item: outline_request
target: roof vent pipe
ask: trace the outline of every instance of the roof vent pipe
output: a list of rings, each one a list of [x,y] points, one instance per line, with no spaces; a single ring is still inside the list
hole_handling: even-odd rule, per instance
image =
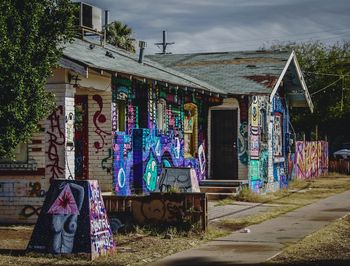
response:
[[[109,23],[109,10],[105,10],[105,24],[104,22],[105,28]]]
[[[143,62],[144,53],[144,49],[147,47],[147,43],[144,41],[139,41],[139,46],[140,50],[139,54],[139,58],[138,62],[141,63]]]

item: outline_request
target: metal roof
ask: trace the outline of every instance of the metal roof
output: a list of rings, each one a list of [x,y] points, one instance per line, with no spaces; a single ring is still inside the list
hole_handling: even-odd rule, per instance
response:
[[[143,78],[155,80],[167,83],[173,85],[192,88],[204,90],[220,94],[225,94],[225,91],[203,81],[166,67],[156,62],[154,62],[144,57],[143,63],[138,63],[138,56],[127,52],[110,45],[101,46],[78,39],[74,39],[73,42],[65,44],[63,52],[63,59],[71,60],[75,63],[96,69],[119,73],[127,74]],[[66,67],[70,64],[63,60],[60,63],[62,67]]]
[[[272,91],[285,66],[290,55],[290,52],[280,51],[244,51],[240,52],[224,52],[208,53],[152,55],[146,57],[168,67],[206,82],[229,94],[270,94]]]

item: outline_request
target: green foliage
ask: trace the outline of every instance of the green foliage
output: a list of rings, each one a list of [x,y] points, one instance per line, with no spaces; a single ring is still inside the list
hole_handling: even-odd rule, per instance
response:
[[[126,24],[120,21],[114,21],[107,25],[106,32],[107,42],[112,45],[128,51],[134,53],[136,52],[135,45],[135,38],[134,40],[132,36],[133,34],[133,30]]]
[[[74,35],[72,5],[69,0],[0,0],[0,123],[0,158],[9,156],[18,143],[26,141],[37,128],[38,122],[46,116],[54,106],[53,96],[45,91],[46,82],[61,55],[61,44],[69,40]]]
[[[293,122],[297,132],[305,132],[309,140],[315,137],[314,131],[317,124],[319,129],[319,139],[327,137],[336,146],[336,142],[350,141],[348,136],[350,116],[350,41],[343,41],[343,42],[328,46],[319,42],[309,43],[304,43],[296,45],[277,45],[278,48],[282,47],[296,52],[303,74],[314,104],[315,108],[313,115],[309,113],[297,108],[293,110]],[[322,89],[334,82],[334,84],[323,90]],[[336,74],[334,75],[325,75],[323,74]]]

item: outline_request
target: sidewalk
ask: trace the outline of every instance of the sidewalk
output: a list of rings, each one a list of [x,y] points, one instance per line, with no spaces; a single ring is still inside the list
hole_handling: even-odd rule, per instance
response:
[[[223,265],[246,264],[255,264],[264,262],[280,253],[286,245],[295,243],[314,232],[320,229],[335,220],[344,216],[350,212],[350,190],[343,193],[332,196],[270,220],[249,227],[251,233],[234,232],[228,236],[211,241],[197,248],[191,249],[172,255],[152,264],[153,265]]]

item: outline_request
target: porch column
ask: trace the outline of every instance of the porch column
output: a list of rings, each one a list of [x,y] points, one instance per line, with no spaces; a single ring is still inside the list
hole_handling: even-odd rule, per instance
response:
[[[63,178],[66,179],[75,179],[74,167],[75,163],[74,138],[74,115],[75,117],[74,102],[75,88],[68,84],[63,83],[61,84],[47,84],[47,91],[51,92],[55,95],[56,105],[57,106],[45,121],[45,177],[51,179]]]

